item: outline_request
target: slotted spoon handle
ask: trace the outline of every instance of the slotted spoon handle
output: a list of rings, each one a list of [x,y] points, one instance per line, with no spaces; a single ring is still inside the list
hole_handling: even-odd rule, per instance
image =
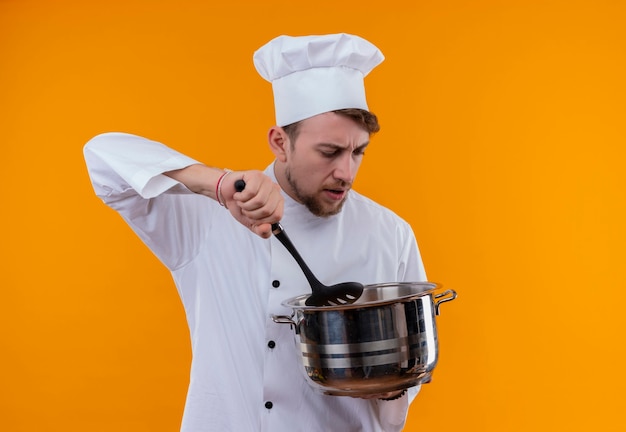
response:
[[[271,224],[272,234],[277,238],[293,257],[303,272],[311,288],[312,293],[307,299],[305,303],[308,306],[328,306],[354,303],[363,293],[364,286],[357,282],[346,282],[329,286],[322,284],[314,275],[306,264],[297,250],[283,229],[279,222]],[[245,189],[245,183],[242,179],[235,182],[235,188],[239,193]]]
[[[311,286],[313,293],[319,292],[323,286],[320,281],[316,278],[303,259],[279,223],[275,223],[271,225],[274,236],[275,236],[291,254],[301,268],[307,280]]]
[[[283,245],[291,254],[301,268],[305,276],[311,287],[313,293],[321,294],[322,291],[325,286],[316,278],[299,253],[281,226],[278,222],[271,225],[272,233]],[[246,184],[244,180],[238,179],[240,180],[235,181],[234,186],[236,191],[241,192],[245,189]]]

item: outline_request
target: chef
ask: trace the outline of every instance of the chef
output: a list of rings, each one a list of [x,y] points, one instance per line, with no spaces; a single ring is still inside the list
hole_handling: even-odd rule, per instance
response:
[[[368,111],[363,78],[385,58],[375,46],[360,37],[344,34],[299,37],[280,36],[258,49],[253,58],[258,73],[273,85],[276,125],[269,129],[268,142],[276,160],[264,170],[228,171],[194,160],[158,142],[125,133],[107,133],[96,136],[85,145],[84,154],[95,192],[107,205],[116,210],[171,273],[185,310],[191,338],[192,360],[188,393],[181,428],[185,432],[232,431],[313,432],[400,431],[419,387],[363,398],[325,395],[313,390],[307,383],[290,327],[272,322],[271,314],[289,315],[291,310],[281,305],[283,300],[305,293],[310,288],[298,264],[271,234],[270,224],[279,220],[316,276],[327,285],[351,280],[372,283],[427,280],[412,228],[396,214],[351,189],[371,137],[379,128],[376,116]],[[247,186],[239,193],[234,185],[241,178]]]

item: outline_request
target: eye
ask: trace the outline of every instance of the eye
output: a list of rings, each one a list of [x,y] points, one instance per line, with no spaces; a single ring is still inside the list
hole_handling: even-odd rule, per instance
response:
[[[337,156],[339,152],[340,151],[334,150],[336,151],[320,151],[323,157],[328,158],[333,158]]]

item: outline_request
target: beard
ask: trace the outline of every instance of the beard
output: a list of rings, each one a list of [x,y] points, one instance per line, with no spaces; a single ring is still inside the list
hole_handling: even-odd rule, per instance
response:
[[[339,213],[343,206],[347,197],[347,192],[345,197],[334,207],[330,207],[322,202],[319,198],[312,194],[305,194],[298,185],[296,179],[292,176],[289,168],[287,168],[285,172],[287,181],[297,199],[301,203],[314,215],[320,217],[328,217]],[[348,183],[341,181],[340,187],[344,188]]]

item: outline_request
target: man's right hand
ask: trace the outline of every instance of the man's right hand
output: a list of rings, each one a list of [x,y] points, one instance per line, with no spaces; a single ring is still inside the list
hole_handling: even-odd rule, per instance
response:
[[[281,194],[279,185],[275,183],[267,176],[260,171],[253,170],[249,171],[237,171],[229,172],[223,179],[224,171],[200,164],[194,164],[182,169],[166,172],[166,175],[180,182],[193,192],[204,195],[221,202],[226,206],[234,218],[253,232],[263,238],[269,238],[271,234],[271,224],[280,221],[283,215],[284,200]],[[237,192],[234,185],[237,180],[243,180],[246,185],[242,192]],[[218,192],[217,184],[221,177],[223,183]],[[219,191],[222,196],[217,197]]]
[[[221,198],[233,217],[256,234],[263,238],[268,238],[272,235],[271,224],[280,221],[283,215],[284,202],[279,185],[275,183],[267,176],[259,171],[236,171],[230,173],[224,178],[221,188]],[[246,189],[240,192],[236,191],[235,184],[236,180],[244,180]]]

